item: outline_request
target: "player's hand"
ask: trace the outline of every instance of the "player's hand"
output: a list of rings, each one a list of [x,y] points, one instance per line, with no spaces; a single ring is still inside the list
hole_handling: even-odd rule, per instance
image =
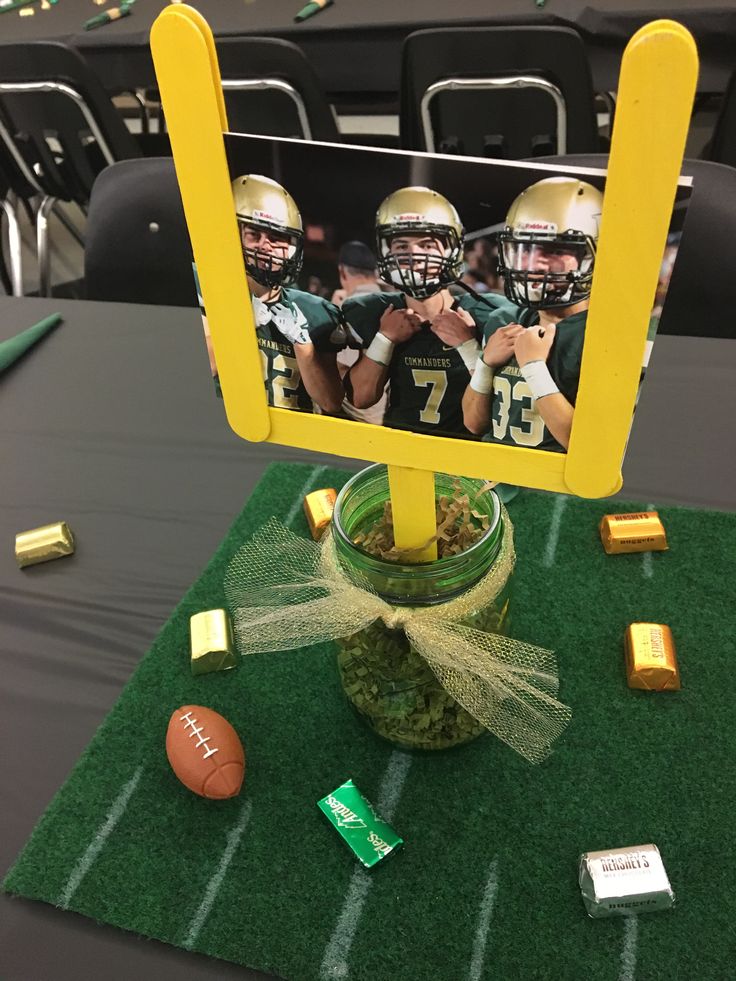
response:
[[[496,369],[506,364],[514,354],[515,339],[526,330],[521,324],[512,323],[504,327],[498,328],[490,337],[486,343],[483,353],[483,359],[489,367]]]
[[[312,344],[307,328],[306,321],[303,316],[297,317],[292,310],[275,305],[271,309],[271,319],[281,334],[294,345]]]
[[[538,326],[529,327],[516,336],[514,344],[514,353],[520,367],[532,361],[546,361],[555,337],[556,327],[552,325],[543,328]]]
[[[305,328],[290,324],[278,324],[278,329],[283,336],[294,345],[312,344],[308,331]]]
[[[331,299],[332,303],[337,306],[341,306],[347,296],[346,290],[341,288],[337,288],[333,293]]]
[[[421,329],[422,319],[416,312],[408,309],[395,309],[391,303],[381,317],[379,331],[396,345],[409,340]]]
[[[445,311],[436,316],[431,323],[431,329],[446,345],[457,347],[469,340],[475,340],[477,333],[476,325],[471,315],[465,309],[459,308],[458,309]]]

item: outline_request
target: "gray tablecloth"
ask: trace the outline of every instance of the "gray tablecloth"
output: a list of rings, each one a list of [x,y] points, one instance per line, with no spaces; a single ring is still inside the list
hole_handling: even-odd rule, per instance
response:
[[[0,874],[4,873],[179,599],[203,568],[270,460],[345,463],[325,456],[242,442],[230,432],[210,378],[197,310],[64,301],[0,298],[0,341],[57,309],[65,322],[0,378],[0,581],[1,607],[0,742],[2,746]],[[644,500],[736,509],[733,422],[736,417],[736,341],[663,336],[656,343],[625,466],[625,495]],[[250,972],[144,940],[40,904],[0,897],[0,978],[4,981],[128,981],[132,977],[170,981],[257,977]],[[21,572],[13,559],[15,532],[64,518],[79,539],[77,556]]]
[[[300,43],[333,98],[364,94],[395,94],[398,90],[401,43],[408,34],[419,29],[443,26],[526,24],[568,25],[581,33],[588,49],[596,90],[616,89],[621,54],[628,39],[646,22],[667,16],[680,21],[692,31],[699,45],[702,67],[699,85],[701,91],[722,91],[734,66],[733,50],[736,45],[736,7],[728,0],[607,0],[594,6],[581,0],[550,0],[540,9],[533,0],[464,0],[452,3],[445,0],[342,0],[304,23],[294,25],[293,18],[304,0],[192,0],[219,36],[243,34],[277,36]],[[166,0],[137,0],[132,15],[97,30],[84,32],[81,25],[98,10],[87,0],[65,0],[47,11],[37,8],[33,17],[19,17],[17,11],[0,15],[0,38],[7,41],[52,38],[81,46],[111,89],[124,87],[137,79],[139,85],[153,84],[151,71],[141,59],[133,66],[129,59],[134,48],[145,55],[150,27]]]

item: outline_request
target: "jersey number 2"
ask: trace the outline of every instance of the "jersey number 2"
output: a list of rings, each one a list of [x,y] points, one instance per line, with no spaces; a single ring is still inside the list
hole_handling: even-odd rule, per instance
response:
[[[298,409],[297,391],[300,383],[300,374],[296,359],[282,355],[277,355],[272,362],[272,366],[274,373],[270,380],[270,384],[273,394],[273,406],[281,408]],[[269,384],[269,359],[265,352],[261,350],[264,381]]]

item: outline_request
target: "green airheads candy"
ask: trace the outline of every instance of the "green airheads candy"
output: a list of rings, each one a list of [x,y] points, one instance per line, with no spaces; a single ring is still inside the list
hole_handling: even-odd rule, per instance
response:
[[[377,815],[372,807],[350,779],[318,802],[317,805],[363,865],[368,868],[375,865],[398,848],[404,842],[393,829]]]

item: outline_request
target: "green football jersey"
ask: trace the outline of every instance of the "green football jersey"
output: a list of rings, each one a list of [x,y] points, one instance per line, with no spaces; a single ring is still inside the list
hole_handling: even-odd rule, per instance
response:
[[[462,398],[470,379],[470,373],[457,349],[444,343],[431,329],[428,321],[411,339],[395,347],[389,368],[389,393],[384,425],[424,433],[475,438],[463,425]],[[357,336],[363,348],[368,346],[380,329],[380,318],[391,304],[396,309],[407,308],[404,294],[387,292],[350,297],[344,301],[342,310],[349,329]],[[453,305],[469,312],[477,326],[477,338],[480,343],[486,323],[501,309],[513,318],[517,310],[505,297],[497,294],[484,294],[487,303],[466,294],[456,299]]]
[[[269,304],[254,302],[257,338],[262,362],[264,382],[269,404],[274,407],[313,411],[314,406],[302,380],[295,354],[293,341],[289,339],[305,331],[318,352],[337,352],[345,347],[347,338],[340,310],[324,298],[292,288],[282,288],[279,299]]]
[[[566,452],[546,427],[514,356],[504,366],[494,372],[491,411],[491,430],[484,439],[518,446],[538,448],[560,452]],[[574,406],[577,396],[587,311],[583,311],[559,321],[556,326],[555,338],[547,360],[547,366],[562,395]],[[526,309],[516,318],[501,311],[491,319],[484,334],[484,344],[495,330],[510,323],[518,322],[528,327],[539,323],[538,312]]]

